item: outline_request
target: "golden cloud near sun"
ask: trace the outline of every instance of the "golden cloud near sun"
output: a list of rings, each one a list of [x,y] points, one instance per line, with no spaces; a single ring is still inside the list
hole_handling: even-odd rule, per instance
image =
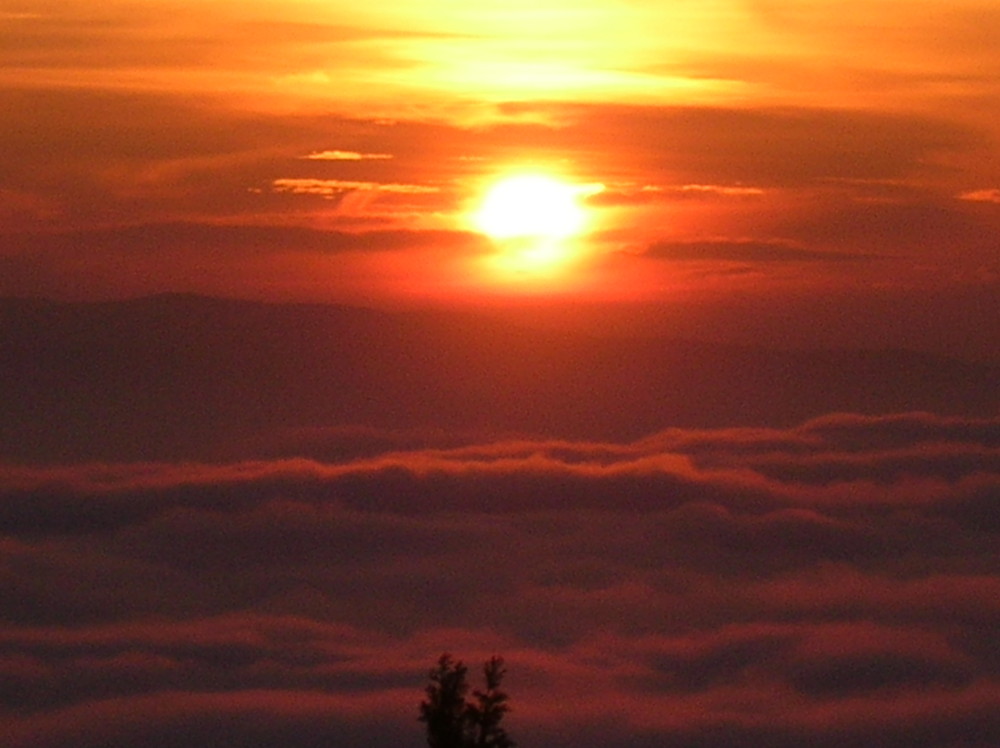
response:
[[[478,209],[472,217],[475,228],[498,243],[500,251],[499,263],[506,269],[521,272],[549,270],[570,257],[569,239],[583,231],[588,221],[587,209],[580,203],[581,197],[601,191],[604,186],[597,184],[583,185],[573,184],[552,176],[536,173],[520,173],[501,178],[488,188]]]

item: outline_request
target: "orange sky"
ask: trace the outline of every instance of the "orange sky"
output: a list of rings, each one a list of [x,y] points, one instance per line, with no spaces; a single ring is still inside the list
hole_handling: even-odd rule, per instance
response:
[[[428,670],[443,650],[477,668],[492,653],[508,661],[512,737],[524,748],[776,747],[987,748],[1000,740],[1000,0],[58,0],[0,0],[0,740],[5,748],[402,747],[424,744],[417,712]],[[544,240],[508,233],[504,210],[479,212],[498,179],[531,173],[559,181],[572,196],[566,225]]]
[[[992,0],[826,3],[797,0],[719,0],[715,2],[401,2],[364,5],[314,0],[243,1],[7,2],[0,14],[0,221],[0,293],[65,298],[106,298],[172,290],[250,297],[375,303],[519,297],[625,301],[762,304],[764,309],[822,295],[840,305],[858,296],[900,299],[917,309],[921,295],[976,300],[975,328],[997,316],[1000,219],[1000,10]],[[575,185],[604,185],[587,196],[588,231],[572,240],[572,263],[548,275],[498,271],[503,248],[476,233],[469,217],[492,179],[521,168],[553,174]]]

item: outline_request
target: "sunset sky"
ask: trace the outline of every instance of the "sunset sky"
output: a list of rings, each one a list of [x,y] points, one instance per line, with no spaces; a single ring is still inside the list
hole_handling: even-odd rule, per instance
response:
[[[361,7],[334,2],[8,2],[0,13],[2,284],[2,293],[69,299],[104,299],[180,290],[247,298],[365,303],[482,303],[520,297],[682,305],[666,323],[683,334],[685,313],[698,333],[791,342],[898,344],[986,357],[996,348],[1000,214],[1000,49],[1000,9],[990,0],[875,2],[832,8],[821,2],[394,2]],[[557,271],[533,272],[497,260],[506,250],[483,238],[470,219],[490,182],[525,169],[554,175],[578,187],[588,218]],[[780,324],[787,316],[808,320],[802,328]]]
[[[1000,8],[996,0],[434,0],[352,3],[336,0],[0,0],[0,298],[0,705],[0,742],[19,748],[70,746],[422,746],[416,708],[426,672],[444,649],[474,666],[496,651],[508,658],[512,733],[523,748],[873,746],[977,748],[1000,745],[1000,423],[994,379],[1000,365]]]

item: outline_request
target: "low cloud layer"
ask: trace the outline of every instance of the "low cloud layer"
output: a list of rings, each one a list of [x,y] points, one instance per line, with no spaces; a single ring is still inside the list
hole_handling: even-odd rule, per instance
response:
[[[667,430],[635,442],[505,441],[441,444],[421,433],[366,434],[366,448],[338,462],[291,456],[246,462],[7,466],[0,477],[0,596],[5,601],[0,646],[3,715],[12,747],[186,744],[421,746],[416,710],[426,669],[446,649],[473,665],[495,651],[507,657],[513,711],[509,728],[522,745],[835,746],[988,746],[1000,741],[1000,653],[994,636],[1000,617],[997,498],[1000,487],[1000,421],[913,414],[879,417],[834,414],[787,429]],[[318,430],[298,439],[320,454],[325,434]]]

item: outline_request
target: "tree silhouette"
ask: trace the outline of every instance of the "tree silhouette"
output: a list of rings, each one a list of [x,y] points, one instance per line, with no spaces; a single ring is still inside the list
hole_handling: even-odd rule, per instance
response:
[[[484,665],[483,670],[486,683],[486,691],[474,690],[475,701],[467,705],[468,718],[473,727],[473,740],[472,745],[476,748],[514,748],[515,744],[500,725],[503,715],[510,711],[507,694],[500,689],[501,681],[506,672],[501,656],[493,656]]]
[[[484,664],[485,690],[474,690],[472,701],[465,699],[468,690],[466,665],[444,652],[429,674],[430,683],[425,688],[426,698],[421,702],[419,720],[426,724],[428,744],[430,748],[515,748],[515,744],[500,724],[503,717],[510,709],[507,694],[499,688],[506,671],[501,657],[493,656]]]
[[[459,661],[453,660],[450,654],[445,653],[440,656],[436,668],[429,673],[430,682],[425,690],[427,697],[420,705],[420,721],[426,722],[428,745],[432,748],[464,748],[468,743],[467,707],[465,697],[468,687],[466,681],[467,668]]]

